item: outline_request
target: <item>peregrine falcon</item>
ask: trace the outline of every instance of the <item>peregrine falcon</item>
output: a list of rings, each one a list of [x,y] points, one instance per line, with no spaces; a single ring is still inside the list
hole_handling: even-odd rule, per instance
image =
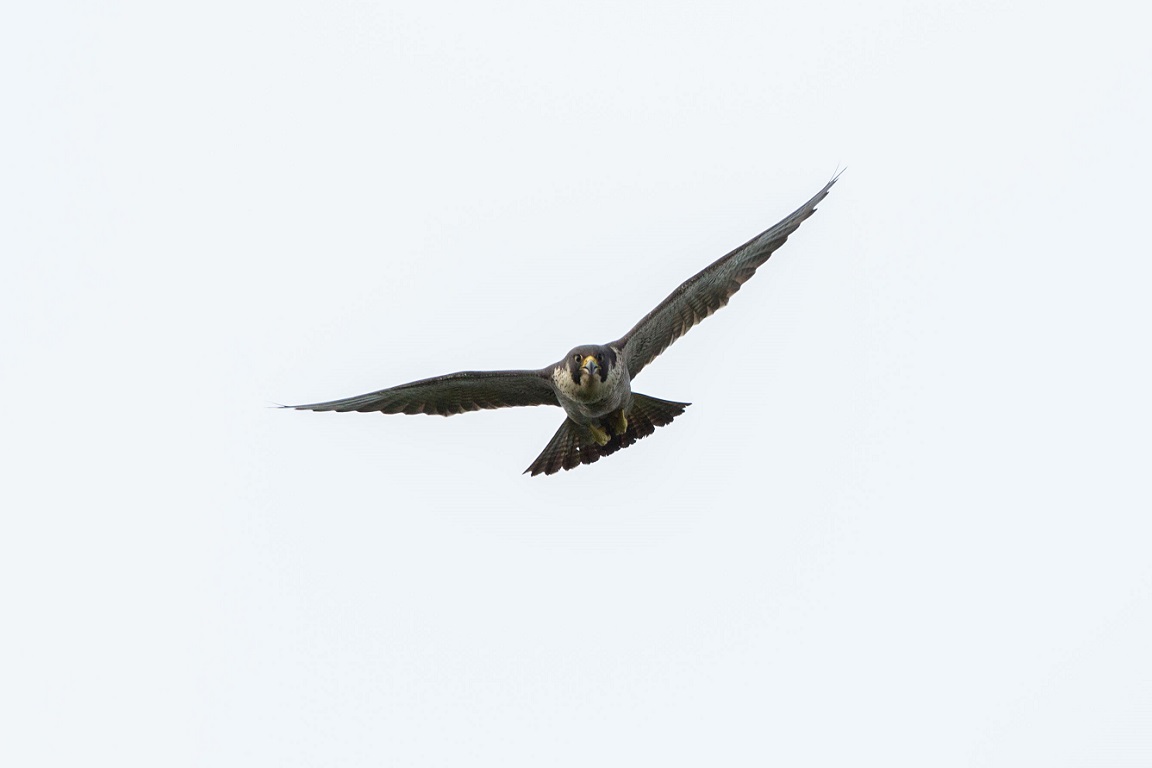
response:
[[[577,346],[558,362],[537,370],[467,371],[438,376],[340,400],[287,407],[301,410],[451,415],[476,410],[520,406],[552,405],[562,407],[567,416],[547,446],[524,472],[532,475],[551,474],[594,462],[652,434],[656,428],[671,423],[689,404],[653,398],[633,391],[631,383],[649,363],[690,328],[728,303],[729,299],[813,212],[837,181],[838,173],[814,196],[785,219],[719,259],[683,283],[621,338],[606,344]]]

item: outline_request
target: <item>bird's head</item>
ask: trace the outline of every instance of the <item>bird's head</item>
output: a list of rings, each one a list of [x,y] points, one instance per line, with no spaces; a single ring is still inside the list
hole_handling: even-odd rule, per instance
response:
[[[567,370],[572,380],[577,386],[590,387],[606,382],[609,375],[616,363],[616,353],[608,346],[586,345],[577,347],[570,351],[567,357]]]

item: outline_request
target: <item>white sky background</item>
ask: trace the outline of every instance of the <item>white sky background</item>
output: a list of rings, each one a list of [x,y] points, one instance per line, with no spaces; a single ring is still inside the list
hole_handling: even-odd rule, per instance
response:
[[[1152,510],[1149,485],[1149,139],[1152,123],[1147,25],[1116,4],[990,3],[225,3],[10,3],[0,15],[0,239],[0,383],[5,401],[0,566],[0,763],[16,766],[577,766],[606,765],[1147,766],[1152,760]],[[848,169],[819,210],[724,310],[680,340],[635,382],[638,392],[695,403],[673,426],[598,464],[546,479],[520,475],[561,423],[559,409],[523,409],[440,418],[282,412],[267,404],[334,399],[453,370],[545,366],[575,344],[614,340],[685,278],[800,205],[842,165]]]

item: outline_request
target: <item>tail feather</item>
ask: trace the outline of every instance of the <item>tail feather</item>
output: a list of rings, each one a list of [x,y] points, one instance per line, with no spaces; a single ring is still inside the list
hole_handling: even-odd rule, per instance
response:
[[[544,450],[525,472],[534,476],[538,474],[553,474],[562,469],[569,470],[581,464],[593,463],[652,434],[656,428],[670,423],[691,404],[661,400],[633,392],[633,400],[626,412],[628,427],[624,434],[614,436],[603,446],[597,444],[590,429],[566,418]]]

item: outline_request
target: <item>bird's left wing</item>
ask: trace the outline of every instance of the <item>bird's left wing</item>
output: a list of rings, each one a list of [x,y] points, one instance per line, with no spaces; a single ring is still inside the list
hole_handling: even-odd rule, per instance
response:
[[[539,370],[499,371],[464,371],[412,382],[362,395],[333,401],[284,407],[302,410],[348,412],[348,411],[438,415],[447,416],[474,410],[521,406],[560,405],[552,386],[549,369]]]
[[[718,260],[682,284],[623,337],[612,343],[624,356],[630,376],[634,379],[641,370],[665,349],[697,323],[727,304],[730,298],[816,209],[816,205],[824,199],[839,177],[838,173],[813,197],[790,215],[772,227]]]

